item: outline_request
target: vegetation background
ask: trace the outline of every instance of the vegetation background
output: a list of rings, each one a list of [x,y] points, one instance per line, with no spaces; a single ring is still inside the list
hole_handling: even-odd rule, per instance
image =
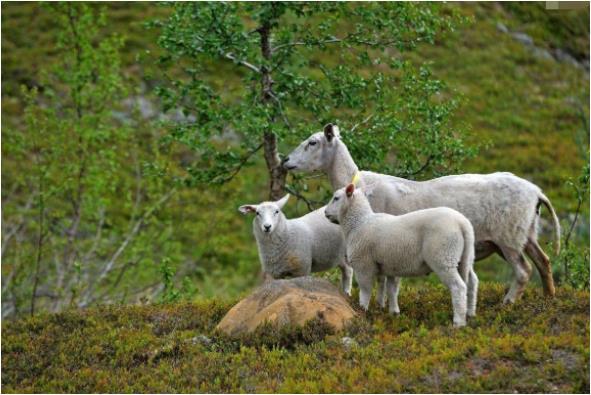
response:
[[[54,109],[70,107],[68,92],[76,82],[68,81],[69,60],[57,55],[67,53],[67,19],[60,25],[57,11],[36,3],[3,5],[2,164],[3,241],[2,282],[3,316],[29,312],[36,264],[39,260],[38,306],[56,311],[70,304],[87,305],[95,301],[130,302],[161,297],[165,287],[183,289],[189,298],[233,297],[252,287],[258,279],[259,266],[249,218],[239,216],[236,207],[268,198],[268,179],[260,173],[265,164],[262,155],[254,155],[250,165],[223,185],[198,184],[176,189],[174,181],[190,175],[197,156],[192,146],[175,141],[164,121],[158,89],[169,75],[157,62],[166,51],[157,42],[162,29],[147,26],[155,20],[165,21],[174,9],[156,4],[109,4],[102,6],[104,19],[96,32],[83,28],[90,43],[102,43],[101,59],[89,57],[80,74],[107,73],[112,79],[88,92],[109,103],[100,115],[92,100],[81,104],[87,114],[83,125],[76,126],[76,117],[67,121],[59,112],[44,114],[51,105]],[[467,18],[429,44],[420,45],[402,57],[418,66],[428,63],[434,77],[447,83],[441,94],[456,98],[461,104],[449,117],[450,129],[463,131],[465,146],[479,149],[478,154],[453,165],[465,172],[509,171],[536,183],[548,194],[562,220],[563,234],[568,234],[579,204],[571,181],[577,185],[588,158],[588,40],[587,11],[545,11],[544,4],[494,3],[445,6],[444,14],[452,10]],[[580,185],[582,202],[570,242],[582,272],[588,272],[588,192]],[[219,60],[202,71],[213,84],[231,92],[241,82],[231,61]],[[481,279],[505,282],[511,277],[510,267],[493,257],[478,264]],[[39,169],[46,171],[45,243],[38,258]],[[321,120],[306,120],[293,137],[280,141],[279,152],[288,153],[302,138],[321,128]],[[302,195],[320,200],[327,195],[314,191],[327,185],[326,180],[311,179]],[[557,283],[564,282],[564,257],[552,258]],[[301,215],[309,209],[301,199],[288,205],[288,215]],[[229,150],[237,136],[227,133],[214,144]],[[83,145],[65,144],[76,139],[73,126],[86,130]],[[46,102],[27,111],[32,89]],[[84,151],[89,153],[82,181],[78,181]],[[363,160],[370,168],[379,169],[379,161]],[[334,62],[329,51],[322,61]],[[429,178],[434,172],[426,172],[418,178]],[[83,195],[75,203],[81,185]],[[115,255],[128,238],[122,253]]]
[[[260,151],[241,161],[250,148],[241,134],[225,129],[198,135],[177,126],[190,121],[191,112],[179,96],[192,62],[168,58],[178,50],[163,38],[167,24],[175,20],[175,7],[151,3],[93,3],[86,11],[63,4],[2,3],[2,317],[10,320],[41,312],[41,316],[3,326],[2,350],[11,367],[1,382],[11,390],[108,391],[127,389],[172,391],[212,380],[206,371],[184,387],[155,387],[147,378],[134,386],[132,377],[122,376],[120,386],[104,387],[104,378],[92,383],[84,369],[78,371],[78,381],[60,382],[60,369],[80,369],[67,357],[77,345],[55,336],[62,331],[104,338],[110,332],[114,341],[101,347],[89,339],[86,367],[106,363],[105,375],[150,365],[163,374],[187,357],[186,369],[209,364],[217,367],[265,358],[266,367],[284,359],[281,336],[270,343],[276,350],[267,355],[265,343],[242,347],[227,343],[196,362],[203,349],[183,351],[183,341],[196,331],[211,335],[212,324],[236,300],[259,282],[260,270],[250,220],[237,213],[238,205],[266,200],[269,195],[268,162]],[[417,21],[428,11],[451,25],[431,27],[439,34],[405,51],[394,52],[415,77],[427,76],[419,89],[433,90],[445,108],[442,139],[448,146],[433,144],[441,153],[439,162],[412,176],[421,180],[445,173],[510,171],[539,185],[550,198],[563,223],[563,251],[559,257],[551,256],[562,305],[543,304],[547,313],[537,317],[535,340],[526,341],[532,334],[523,330],[515,338],[507,334],[524,325],[541,294],[535,272],[526,301],[514,311],[492,310],[510,276],[510,267],[495,257],[476,264],[486,305],[492,309],[481,322],[496,321],[499,327],[484,334],[480,329],[447,338],[438,302],[415,286],[434,279],[406,282],[409,301],[430,304],[434,321],[419,313],[400,323],[380,315],[367,317],[373,337],[352,353],[332,353],[335,344],[305,340],[294,361],[309,358],[310,352],[345,361],[377,355],[391,356],[396,347],[381,349],[382,331],[408,334],[416,346],[414,375],[432,374],[428,387],[417,387],[413,380],[394,388],[375,370],[376,390],[472,390],[513,389],[515,381],[501,382],[506,372],[549,357],[555,362],[530,368],[531,380],[521,391],[588,391],[589,381],[572,372],[588,370],[588,293],[589,273],[589,9],[548,11],[543,3],[454,3],[415,7]],[[365,117],[347,110],[312,115],[313,111],[296,107],[286,113],[294,121],[293,133],[279,132],[278,151],[284,154],[330,119],[340,120],[344,134],[357,123],[363,148],[379,137],[373,160],[353,146],[354,155],[365,168],[413,173],[423,163],[410,161],[416,151],[388,151],[387,137],[399,143],[423,136],[419,130],[410,137],[363,123]],[[245,75],[234,61],[200,56],[199,72],[215,91],[248,114],[242,102]],[[491,375],[469,388],[443,381],[432,369],[463,358],[451,352],[465,341],[482,345],[461,354],[479,355],[476,369]],[[298,386],[294,380],[258,377],[245,387],[218,377],[207,390],[296,390],[321,391],[317,379]],[[327,180],[288,175],[287,185],[311,202],[327,198]],[[339,66],[339,51],[330,49],[305,53],[302,72],[313,76],[320,65]],[[119,310],[115,307],[50,316],[45,313],[105,304],[147,304],[151,306]],[[507,351],[496,362],[527,355],[519,364],[490,362],[487,338],[499,338],[494,347]],[[301,215],[310,209],[303,198],[288,204],[287,215]],[[49,345],[45,339],[52,338],[60,350],[33,361],[31,356]],[[347,385],[325,384],[334,391],[360,391],[351,375]],[[384,69],[393,92],[398,88],[400,70]],[[399,108],[407,95],[385,97],[383,104]],[[58,358],[64,362],[38,382],[35,378]],[[556,378],[555,387],[536,381],[537,373]],[[334,79],[355,86],[344,71]],[[182,313],[204,317],[187,323]],[[552,230],[542,221],[544,241]],[[195,307],[177,303],[181,300],[199,302]],[[204,101],[199,104],[214,113],[216,108]],[[424,358],[432,352],[439,357],[428,363]],[[231,117],[222,102],[217,111]],[[390,359],[390,370],[402,368]],[[371,68],[358,67],[361,77]],[[176,303],[156,308],[153,303]],[[336,279],[337,272],[322,275]],[[564,330],[564,339],[553,331]],[[474,371],[472,358],[466,366]],[[419,340],[428,333],[431,341]],[[434,284],[435,295],[443,291]],[[221,170],[211,164],[225,164]]]

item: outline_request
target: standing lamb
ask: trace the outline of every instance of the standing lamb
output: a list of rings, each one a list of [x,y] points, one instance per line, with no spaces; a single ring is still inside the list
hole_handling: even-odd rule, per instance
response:
[[[296,277],[308,275],[312,272],[318,272],[328,270],[336,266],[341,270],[342,276],[341,281],[343,292],[350,296],[352,283],[352,270],[345,260],[344,238],[340,228],[326,220],[323,207],[298,218],[288,220],[281,210],[288,200],[290,195],[288,194],[277,202],[264,202],[257,205],[243,205],[238,209],[242,214],[252,213],[256,214],[253,224],[253,230],[258,246],[259,256],[263,271],[276,279],[287,277]]]
[[[469,220],[457,211],[444,207],[420,210],[398,216],[382,213],[374,213],[367,198],[361,190],[355,188],[354,184],[350,184],[345,188],[337,190],[325,211],[326,217],[332,222],[340,224],[345,236],[348,263],[352,266],[360,289],[359,303],[366,311],[368,308],[375,276],[384,274],[387,278],[387,286],[391,312],[397,312],[395,278],[425,275],[433,271],[450,290],[452,297],[454,326],[465,326],[467,316],[475,316],[478,284],[477,277],[473,270],[474,254],[474,232]]]
[[[524,253],[528,255],[535,264],[540,274],[545,294],[553,297],[555,291],[550,262],[537,240],[537,228],[540,204],[546,206],[552,215],[554,224],[556,253],[559,253],[560,233],[559,221],[549,200],[535,184],[509,173],[477,174],[467,174],[442,177],[427,181],[418,182],[367,171],[359,171],[346,146],[340,139],[338,127],[328,123],[322,132],[315,133],[301,143],[284,161],[284,167],[289,170],[302,171],[321,171],[327,174],[334,190],[344,187],[358,174],[360,187],[369,186],[374,191],[369,198],[373,211],[399,215],[422,209],[437,207],[448,207],[457,210],[469,219],[474,227],[476,243],[476,260],[481,260],[496,252],[513,267],[514,279],[504,299],[504,303],[512,303],[521,295],[531,275],[531,266],[525,258]]]

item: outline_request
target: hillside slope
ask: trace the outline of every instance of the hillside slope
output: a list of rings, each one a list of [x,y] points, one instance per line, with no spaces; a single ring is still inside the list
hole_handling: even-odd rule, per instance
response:
[[[408,56],[416,62],[430,61],[435,76],[446,81],[450,92],[463,97],[463,103],[455,115],[455,123],[469,128],[468,141],[481,147],[479,155],[465,163],[464,171],[471,172],[511,171],[540,185],[551,199],[566,228],[576,206],[572,190],[565,182],[570,178],[577,178],[587,158],[589,142],[585,124],[589,118],[589,73],[571,63],[545,57],[514,37],[518,34],[527,35],[537,49],[547,51],[564,50],[580,62],[589,56],[589,10],[546,12],[544,2],[524,4],[478,3],[449,4],[473,20],[449,36],[438,40],[435,46],[422,46]],[[198,299],[222,296],[234,297],[256,283],[259,265],[250,222],[235,211],[239,205],[264,200],[267,196],[267,180],[260,175],[265,163],[259,156],[251,167],[247,167],[231,182],[220,187],[192,188],[180,192],[159,215],[159,223],[171,223],[168,237],[175,245],[175,256],[169,257],[177,274],[177,284],[185,276],[196,286]],[[2,3],[2,133],[21,129],[23,124],[21,85],[32,87],[38,85],[40,70],[55,60],[55,24],[45,8],[37,3]],[[158,52],[157,31],[145,29],[144,22],[169,14],[167,8],[153,3],[106,3],[107,24],[104,33],[116,32],[127,39],[122,56],[126,72],[138,89],[138,93],[155,102],[146,77],[153,68]],[[147,259],[129,270],[121,280],[121,289],[130,284],[144,287],[158,285],[161,281],[156,262]],[[510,266],[491,258],[478,264],[477,269],[481,280],[507,281],[511,274]],[[588,197],[582,206],[584,211],[579,233],[572,240],[584,252],[588,250]],[[10,171],[14,158],[3,154],[3,191],[12,191]],[[287,215],[300,215],[308,211],[303,203],[290,202]],[[141,299],[117,290],[112,299],[134,302]],[[324,178],[312,180],[311,194],[317,184],[328,184]],[[225,82],[224,68],[213,77]],[[14,200],[25,201],[28,196],[10,196]],[[126,218],[127,213],[115,210],[119,218]],[[287,152],[293,147],[283,144],[281,152]],[[123,172],[134,173],[132,164]],[[3,262],[3,274],[8,270]],[[556,273],[563,268],[555,266]],[[156,128],[154,134],[163,132]]]
[[[503,292],[500,285],[484,284],[479,297],[478,315],[465,329],[455,330],[451,327],[451,309],[448,292],[440,286],[414,288],[404,287],[401,293],[401,315],[397,317],[375,310],[358,320],[346,333],[330,334],[320,325],[310,325],[302,330],[290,330],[279,333],[267,330],[239,341],[231,341],[212,330],[234,301],[171,305],[126,307],[114,306],[42,316],[2,323],[2,389],[3,393],[22,392],[150,392],[154,393],[175,392],[187,393],[204,392],[321,392],[377,393],[402,392],[564,392],[589,393],[589,292],[560,289],[554,300],[541,299],[539,290],[531,287],[526,292],[523,299],[513,306],[501,306]]]

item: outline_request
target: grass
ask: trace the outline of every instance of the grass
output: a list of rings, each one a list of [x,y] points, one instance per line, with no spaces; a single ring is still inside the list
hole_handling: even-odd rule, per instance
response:
[[[265,337],[259,334],[238,340],[229,339],[214,331],[215,326],[236,300],[160,305],[128,306],[105,306],[82,311],[73,310],[53,315],[44,315],[2,323],[2,389],[3,393],[24,392],[180,392],[184,393],[207,392],[362,392],[589,392],[589,292],[559,288],[556,298],[549,300],[542,297],[539,289],[528,287],[522,300],[511,306],[502,306],[503,287],[494,283],[483,283],[479,297],[478,316],[465,328],[456,330],[451,327],[451,307],[448,292],[440,286],[404,287],[401,294],[401,315],[397,317],[375,309],[366,315],[362,314],[344,333],[334,333],[313,322],[304,328],[279,331],[265,330]],[[342,336],[350,336],[355,341],[349,346],[343,345]]]

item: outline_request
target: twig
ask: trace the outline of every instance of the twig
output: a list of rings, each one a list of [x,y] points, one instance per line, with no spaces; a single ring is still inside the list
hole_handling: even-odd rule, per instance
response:
[[[350,129],[350,133],[354,132],[359,126],[366,124],[373,118],[375,114],[370,114],[367,118],[360,122],[356,124]]]
[[[280,100],[272,91],[267,93],[275,100],[278,105],[278,108],[281,116],[286,126],[290,129],[291,129],[291,126],[289,121],[283,110],[283,108]]]
[[[330,39],[321,41],[311,42],[303,42],[299,41],[282,44],[272,48],[273,53],[274,52],[280,49],[285,48],[296,46],[317,46],[327,44],[335,43],[339,43],[343,41],[343,39],[340,39],[335,37],[335,38]]]
[[[222,51],[219,53],[224,57],[228,59],[233,61],[235,63],[244,66],[257,73],[261,73],[260,69],[254,65],[246,61],[238,59],[231,53],[226,53]]]
[[[277,46],[272,49],[274,51],[285,48],[296,46],[318,46],[328,44],[338,43],[345,42],[349,42],[353,44],[361,44],[369,46],[388,46],[396,43],[400,43],[409,44],[411,41],[400,41],[395,39],[386,41],[374,41],[358,39],[353,38],[350,34],[343,38],[334,37],[330,39],[325,40],[321,40],[314,42],[308,42],[298,41],[282,44]]]
[[[429,166],[432,159],[433,159],[432,155],[430,155],[427,159],[425,163],[417,170],[413,172],[404,174],[406,175],[402,178],[404,178],[417,175],[422,172]]]
[[[242,168],[248,161],[251,157],[263,147],[263,143],[260,143],[259,145],[245,155],[234,169],[232,173],[224,179],[222,181],[227,182],[233,179],[239,172]]]
[[[2,240],[2,244],[0,254],[1,259],[4,255],[5,251],[9,241],[24,227],[25,221],[20,217],[20,223],[16,224],[7,232],[3,232],[5,235]],[[23,209],[24,211],[28,211],[32,204],[34,199],[34,194],[31,194],[25,205]]]
[[[295,196],[299,199],[303,200],[306,204],[308,208],[309,212],[310,211],[316,210],[315,209],[314,205],[319,203],[320,202],[311,201],[301,194],[296,190],[292,188],[287,185],[284,186],[285,191]]]
[[[144,223],[160,205],[169,199],[176,192],[176,188],[173,188],[159,199],[154,205],[144,212],[144,214],[138,219],[125,239],[116,251],[112,256],[98,276],[94,283],[89,286],[82,301],[78,306],[83,306],[87,304],[90,299],[96,284],[99,284],[111,271],[116,261],[125,250],[129,244],[135,237]]]

